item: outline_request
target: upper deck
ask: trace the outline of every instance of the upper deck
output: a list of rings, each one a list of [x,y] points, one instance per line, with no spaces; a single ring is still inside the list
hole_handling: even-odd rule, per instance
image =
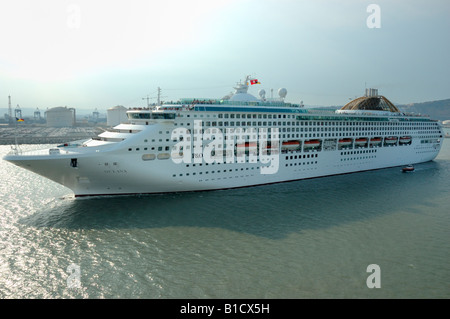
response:
[[[278,90],[279,98],[266,98],[264,90],[259,90],[259,99],[248,93],[249,83],[260,83],[248,76],[244,83],[239,82],[235,87],[235,92],[220,99],[198,98],[183,98],[178,101],[162,102],[152,107],[142,108],[132,108],[127,111],[129,120],[134,124],[142,124],[146,125],[165,122],[172,122],[178,117],[189,117],[191,112],[196,116],[194,112],[208,112],[222,114],[225,118],[234,113],[242,113],[261,114],[263,118],[271,118],[276,114],[280,114],[279,118],[284,118],[289,114],[299,120],[326,120],[349,121],[432,121],[429,117],[424,115],[402,112],[386,98],[378,94],[377,89],[367,89],[365,96],[354,99],[339,110],[308,109],[304,107],[303,102],[297,104],[284,101],[288,90],[282,88]]]

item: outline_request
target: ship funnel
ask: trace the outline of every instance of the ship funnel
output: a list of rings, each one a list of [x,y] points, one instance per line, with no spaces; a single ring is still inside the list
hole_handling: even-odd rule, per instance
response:
[[[370,88],[366,88],[365,91],[365,96],[368,97],[377,97],[378,95],[378,89]]]

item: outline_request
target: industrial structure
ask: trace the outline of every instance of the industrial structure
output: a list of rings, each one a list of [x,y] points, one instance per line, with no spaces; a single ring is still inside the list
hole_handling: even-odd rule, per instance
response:
[[[49,109],[45,112],[46,121],[48,127],[66,127],[75,126],[76,122],[76,112],[74,108],[69,108],[65,107],[56,107]]]
[[[119,105],[112,107],[107,110],[107,126],[111,126],[109,127],[115,126],[121,123],[122,123],[128,119],[126,114],[127,110],[128,109],[123,106]]]

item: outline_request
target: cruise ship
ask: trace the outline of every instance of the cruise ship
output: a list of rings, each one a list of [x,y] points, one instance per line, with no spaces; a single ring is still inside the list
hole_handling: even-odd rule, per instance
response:
[[[72,190],[75,197],[88,196],[161,193],[226,189],[252,186],[379,169],[431,161],[439,154],[443,140],[443,131],[438,121],[422,115],[401,112],[395,105],[375,89],[366,89],[365,95],[351,101],[339,110],[306,109],[301,103],[297,104],[285,102],[287,91],[283,88],[278,90],[279,97],[267,97],[264,90],[258,90],[258,97],[248,93],[261,83],[248,75],[245,80],[237,83],[233,92],[219,99],[186,98],[172,103],[160,103],[144,108],[128,108],[127,113],[128,120],[90,139],[70,142],[47,149],[22,152],[18,146],[3,159],[56,182]]]

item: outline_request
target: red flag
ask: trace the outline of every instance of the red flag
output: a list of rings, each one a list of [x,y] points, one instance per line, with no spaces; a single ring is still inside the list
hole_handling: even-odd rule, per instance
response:
[[[251,79],[250,81],[251,85],[256,84],[260,84],[260,82],[256,79]]]

